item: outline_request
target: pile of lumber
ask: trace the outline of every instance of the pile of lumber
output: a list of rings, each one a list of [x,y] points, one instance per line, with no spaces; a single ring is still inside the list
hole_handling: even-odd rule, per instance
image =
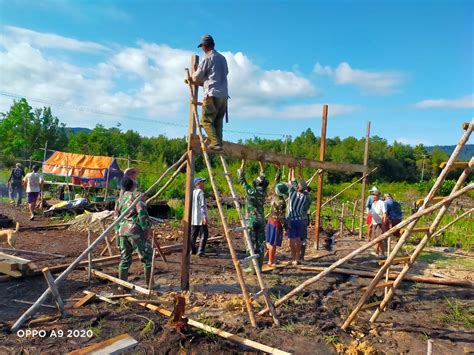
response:
[[[0,273],[14,277],[19,277],[28,276],[34,274],[34,270],[38,267],[30,260],[0,252]]]

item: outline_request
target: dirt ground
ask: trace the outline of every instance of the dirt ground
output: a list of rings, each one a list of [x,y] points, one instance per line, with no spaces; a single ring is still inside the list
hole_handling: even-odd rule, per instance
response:
[[[258,317],[258,329],[252,328],[242,304],[240,290],[226,243],[222,241],[208,245],[208,258],[191,257],[191,291],[185,292],[187,317],[276,348],[297,354],[327,354],[336,353],[361,354],[425,354],[428,339],[433,340],[433,354],[462,354],[474,352],[474,335],[472,324],[449,318],[450,310],[447,300],[454,300],[471,314],[474,306],[472,289],[406,282],[398,290],[389,308],[374,325],[368,322],[373,310],[363,310],[347,332],[341,330],[340,326],[362,295],[361,288],[368,285],[371,279],[338,274],[333,274],[312,285],[278,309],[282,327],[274,327],[270,317]],[[28,337],[10,333],[9,328],[29,306],[12,300],[35,301],[46,288],[44,277],[38,276],[11,280],[0,283],[0,353],[16,354],[63,353],[84,347],[127,332],[139,342],[133,353],[147,354],[156,353],[255,353],[252,349],[246,348],[208,333],[186,326],[180,334],[168,327],[166,318],[145,308],[122,301],[116,306],[98,300],[79,308],[72,308],[73,300],[83,297],[84,290],[117,294],[125,293],[114,284],[93,277],[90,287],[87,282],[87,271],[78,268],[58,288],[66,304],[66,316],[22,328],[45,330],[45,337]],[[67,258],[21,256],[32,260],[40,267],[69,263],[87,247],[86,233],[47,230],[20,233],[16,248],[62,254]],[[180,254],[167,255],[167,264],[157,257],[155,278],[162,296],[164,308],[172,309],[171,296],[179,292],[180,276]],[[287,266],[263,274],[275,299],[285,294],[303,281],[316,274]],[[318,258],[308,257],[305,266],[327,266],[364,243],[348,233],[337,238],[332,254]],[[23,226],[49,224],[50,220],[40,217],[34,221],[28,221],[26,211],[0,204],[0,212],[18,221]],[[163,246],[181,241],[181,233],[170,225],[176,223],[167,223],[159,227]],[[372,269],[377,266],[375,257],[366,252],[343,267]],[[473,279],[474,270],[459,268],[459,274],[454,268],[442,269],[436,268],[436,272],[454,276]],[[131,271],[131,282],[143,285],[141,264],[136,260]],[[434,270],[428,263],[417,263],[412,273],[429,275]],[[234,239],[240,259],[245,256],[242,238],[236,235]],[[34,318],[58,314],[54,308],[41,308]],[[251,293],[258,290],[256,276],[249,275],[247,280]],[[116,265],[97,269],[116,276]],[[373,296],[372,301],[383,297],[383,289]],[[263,307],[263,301],[259,298],[255,304],[256,309]],[[64,330],[64,337],[51,336],[59,330]],[[278,255],[280,261],[286,262],[287,253]],[[307,253],[319,256],[329,253],[323,251]],[[210,235],[221,232],[218,228],[211,228]],[[92,337],[80,335],[87,331],[94,333]],[[315,232],[310,228],[309,236]]]

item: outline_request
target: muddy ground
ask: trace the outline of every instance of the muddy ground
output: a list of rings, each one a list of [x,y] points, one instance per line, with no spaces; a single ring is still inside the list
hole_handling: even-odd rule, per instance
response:
[[[282,327],[274,327],[270,317],[258,317],[258,329],[252,328],[242,307],[240,290],[226,244],[222,241],[209,245],[207,258],[192,257],[191,290],[186,293],[186,313],[188,317],[279,349],[298,354],[327,354],[345,351],[349,353],[425,354],[428,339],[433,339],[433,354],[464,354],[474,350],[474,332],[471,324],[451,319],[447,299],[456,301],[465,310],[472,312],[474,305],[472,289],[404,282],[387,310],[373,326],[368,321],[373,310],[363,310],[347,332],[341,331],[340,326],[362,295],[361,288],[368,285],[370,279],[337,274],[332,274],[307,289],[278,309]],[[124,292],[111,283],[94,278],[88,286],[86,270],[81,269],[73,272],[59,288],[61,295],[66,300],[67,316],[31,326],[22,329],[46,330],[46,337],[23,337],[8,332],[9,328],[28,306],[12,300],[35,301],[46,288],[44,278],[39,276],[12,280],[0,283],[0,353],[30,354],[68,352],[125,333],[134,337],[139,343],[132,353],[194,353],[198,354],[256,352],[211,334],[188,327],[178,334],[168,327],[166,318],[143,307],[120,302],[117,306],[97,301],[77,309],[72,308],[73,300],[83,297],[83,290],[119,294]],[[65,259],[42,258],[21,255],[34,261],[39,266],[49,266],[70,262],[87,247],[86,232],[50,231],[20,232],[17,248],[67,255]],[[160,286],[164,308],[172,309],[171,300],[173,294],[179,291],[180,254],[167,255],[167,264],[157,257],[155,280]],[[275,299],[317,273],[290,267],[282,267],[265,273],[265,278]],[[307,260],[304,266],[326,266],[363,244],[348,233],[337,238],[331,255]],[[34,221],[28,221],[26,211],[0,204],[0,212],[20,222],[22,226],[47,224],[53,222],[41,216]],[[159,226],[163,245],[175,243],[182,237],[173,222]],[[375,256],[365,253],[344,266],[364,269],[377,267]],[[451,268],[435,270],[439,273],[473,279],[473,269]],[[132,267],[131,282],[143,285],[141,266],[137,260]],[[418,262],[412,273],[429,275],[433,270],[428,264]],[[240,258],[244,257],[243,240],[238,236],[233,236]],[[55,309],[41,308],[34,318],[57,313]],[[257,291],[256,276],[248,276],[247,280],[251,292]],[[97,269],[116,276],[116,265]],[[87,329],[95,334],[90,338],[78,336]],[[53,331],[64,330],[64,337],[52,337]],[[221,232],[219,228],[211,228],[210,236]],[[286,262],[287,253],[279,255],[279,261]],[[320,256],[329,253],[310,251],[311,255]],[[377,292],[372,301],[384,295],[382,290]],[[263,302],[260,298],[256,307],[262,307]]]

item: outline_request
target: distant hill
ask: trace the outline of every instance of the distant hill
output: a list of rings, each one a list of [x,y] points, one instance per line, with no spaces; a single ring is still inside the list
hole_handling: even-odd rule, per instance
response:
[[[474,144],[466,144],[461,151],[457,160],[461,160],[465,161],[469,160],[473,155],[474,157]],[[426,147],[426,148],[429,154],[430,153],[436,148],[446,152],[449,156],[452,153],[456,146],[454,145],[450,145],[448,146],[432,146]]]
[[[76,134],[80,132],[83,132],[87,133],[91,131],[91,129],[82,127],[66,127],[66,132],[69,133]]]

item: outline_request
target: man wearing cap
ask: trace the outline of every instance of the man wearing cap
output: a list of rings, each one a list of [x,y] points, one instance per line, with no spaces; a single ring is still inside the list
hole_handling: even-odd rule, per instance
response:
[[[300,173],[300,179],[299,183],[295,178],[295,172],[293,166],[289,172],[289,183],[290,187],[287,219],[288,221],[288,238],[290,242],[290,246],[293,265],[298,265],[301,258],[301,243],[306,231],[307,225],[306,221],[308,208],[310,203],[307,190],[307,185],[304,179],[303,180]]]
[[[264,205],[269,183],[264,173],[263,166],[260,162],[260,172],[258,177],[254,179],[251,186],[246,180],[245,173],[245,160],[242,160],[241,167],[237,170],[239,183],[243,186],[246,196],[246,211],[248,215],[248,220],[249,234],[255,253],[258,254],[258,261],[260,268],[262,267],[264,255],[265,231],[265,224]],[[250,263],[249,269],[248,267],[244,272],[255,273],[253,263]],[[250,255],[249,251],[247,249],[247,255]]]
[[[280,182],[281,174],[279,169],[275,178],[275,188],[274,195],[271,202],[271,208],[265,231],[265,235],[268,251],[268,265],[273,268],[276,264],[276,253],[277,247],[281,247],[283,238],[283,231],[287,229],[285,216],[286,210],[286,199],[288,196],[288,186]]]
[[[386,220],[387,222],[386,207],[384,201],[380,199],[381,193],[378,189],[372,189],[371,193],[373,197],[373,201],[371,205],[370,211],[372,218],[372,238],[376,238],[380,236],[385,230]],[[375,245],[376,254],[379,256],[384,256],[384,242],[380,242]]]
[[[16,199],[16,206],[21,206],[23,191],[22,180],[25,175],[25,173],[20,163],[17,163],[14,169],[12,169],[7,185],[9,186],[10,203],[15,203],[15,197]]]
[[[201,257],[205,256],[205,248],[208,238],[208,227],[207,206],[204,191],[204,186],[205,178],[198,177],[194,179],[194,184],[195,188],[193,192],[192,207],[191,232],[191,250],[192,254],[196,254]],[[198,236],[200,236],[199,247],[196,246]]]
[[[202,123],[206,131],[209,141],[209,148],[216,150],[222,150],[223,140],[223,118],[227,112],[228,90],[227,80],[228,70],[227,62],[224,56],[214,49],[215,45],[213,37],[209,34],[201,37],[199,46],[205,52],[205,56],[193,73],[193,84],[198,85],[203,85],[204,89],[202,112]]]
[[[400,204],[396,201],[395,201],[390,193],[386,193],[384,196],[384,202],[386,210],[387,219],[387,223],[386,228],[387,230],[395,226],[402,221],[402,212]],[[399,237],[401,232],[399,230],[392,235]]]

